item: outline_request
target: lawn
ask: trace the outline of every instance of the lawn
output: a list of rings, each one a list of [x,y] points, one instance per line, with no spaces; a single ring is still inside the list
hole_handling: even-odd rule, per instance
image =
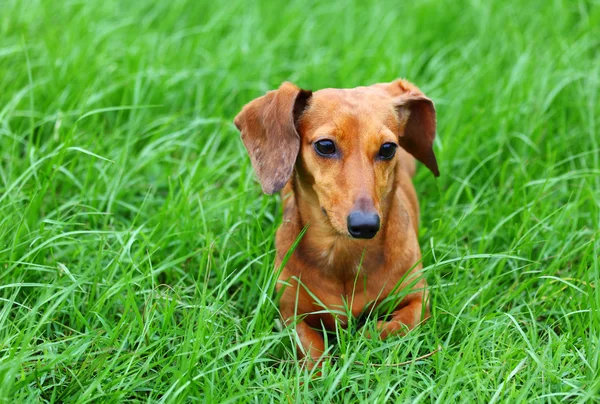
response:
[[[432,0],[405,2],[319,1],[232,1],[3,0],[0,12],[0,397],[3,402],[315,402],[591,402],[600,400],[600,2],[559,0],[521,2]],[[319,378],[295,361],[293,329],[279,329],[274,274],[274,234],[280,219],[280,197],[263,195],[232,119],[245,103],[288,80],[304,88],[347,87],[409,78],[435,101],[438,114],[437,154],[441,175],[437,180],[422,166],[414,178],[421,205],[420,245],[432,297],[432,320],[404,336],[383,341],[366,339],[356,324],[339,331]]]

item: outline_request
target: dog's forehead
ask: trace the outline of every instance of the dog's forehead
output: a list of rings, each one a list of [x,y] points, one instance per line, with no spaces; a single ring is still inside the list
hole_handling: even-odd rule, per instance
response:
[[[397,121],[394,111],[393,101],[389,94],[379,87],[369,86],[371,87],[359,87],[348,89],[340,89],[328,88],[314,92],[307,110],[303,119],[306,128],[310,130],[326,125],[345,126],[366,129],[372,126],[379,128],[384,125],[390,128],[395,127]],[[366,134],[371,130],[361,131]]]
[[[317,91],[313,93],[313,102],[316,105],[332,108],[346,108],[365,109],[371,107],[380,107],[389,103],[390,99],[389,95],[380,88],[372,86],[368,87],[359,87],[348,89],[342,89],[328,88]]]

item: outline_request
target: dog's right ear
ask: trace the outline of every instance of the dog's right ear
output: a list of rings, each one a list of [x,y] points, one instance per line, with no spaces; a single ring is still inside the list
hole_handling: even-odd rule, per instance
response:
[[[399,79],[389,83],[382,83],[374,85],[385,90],[394,100],[394,106],[397,112],[398,116],[404,127],[399,139],[399,145],[411,154],[428,168],[436,177],[440,176],[437,161],[433,149],[433,145],[436,133],[436,114],[433,102],[427,97],[413,84],[405,80]]]
[[[235,118],[234,123],[241,133],[241,137],[250,157],[252,165],[261,184],[263,192],[267,194],[272,194],[282,189],[291,176],[300,148],[300,137],[296,128],[296,124],[304,111],[312,94],[310,90],[303,90],[291,83],[285,81],[277,90],[271,91],[247,104]]]

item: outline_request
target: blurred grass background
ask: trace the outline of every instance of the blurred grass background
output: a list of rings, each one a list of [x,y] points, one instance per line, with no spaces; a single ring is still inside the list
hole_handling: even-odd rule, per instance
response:
[[[291,402],[399,402],[596,401],[600,399],[600,240],[600,151],[598,91],[600,87],[600,2],[592,0],[507,2],[478,0],[399,2],[320,1],[91,1],[2,0],[0,16],[0,397],[6,402],[124,401]],[[245,103],[289,79],[304,88],[350,87],[399,78],[410,79],[435,101],[438,113],[437,155],[442,175],[437,181],[423,168],[414,179],[422,208],[421,241],[427,277],[432,288],[433,319],[407,336],[369,342],[356,327],[340,331],[321,378],[314,379],[294,361],[294,330],[276,331],[277,306],[272,294],[273,238],[280,217],[278,198],[262,195],[231,119]],[[443,350],[423,360],[413,360],[438,348]]]

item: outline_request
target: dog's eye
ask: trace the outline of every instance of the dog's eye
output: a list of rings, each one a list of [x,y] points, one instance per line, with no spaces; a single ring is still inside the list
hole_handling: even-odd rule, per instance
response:
[[[315,148],[316,150],[319,155],[328,157],[334,154],[335,154],[336,150],[334,142],[330,140],[320,140],[315,143]]]
[[[379,151],[378,157],[382,159],[388,160],[394,157],[395,153],[396,153],[397,145],[393,143],[386,143],[381,146],[381,147]]]

